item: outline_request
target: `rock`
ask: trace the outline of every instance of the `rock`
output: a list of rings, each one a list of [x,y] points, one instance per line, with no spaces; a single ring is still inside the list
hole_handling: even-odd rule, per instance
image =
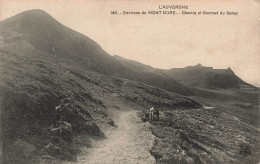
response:
[[[63,121],[57,121],[54,127],[53,125],[48,129],[50,129],[50,133],[53,135],[61,136],[64,140],[71,141],[72,133],[72,127],[70,123]]]
[[[115,126],[114,121],[113,120],[109,120],[108,123],[109,124],[113,126]]]
[[[45,147],[44,145],[44,149],[47,150],[45,151],[51,154],[61,154],[61,149],[53,144],[52,143],[48,143]]]

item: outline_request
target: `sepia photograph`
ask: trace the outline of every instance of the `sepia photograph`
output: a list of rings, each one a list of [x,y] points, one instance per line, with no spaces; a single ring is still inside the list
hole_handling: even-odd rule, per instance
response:
[[[0,164],[260,164],[260,0],[199,0],[195,1],[189,0],[121,0],[0,0]]]

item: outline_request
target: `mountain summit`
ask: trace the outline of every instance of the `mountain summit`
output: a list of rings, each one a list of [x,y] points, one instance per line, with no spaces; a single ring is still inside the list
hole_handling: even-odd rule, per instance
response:
[[[75,60],[80,60],[81,58],[85,58],[92,59],[102,54],[102,50],[100,46],[92,40],[85,36],[66,27],[61,24],[48,14],[41,10],[30,10],[21,13],[15,16],[5,20],[0,23],[0,30],[1,34],[5,37],[12,38],[10,37],[17,38],[27,41],[30,44],[37,50],[54,55],[61,57],[68,58],[72,58]]]

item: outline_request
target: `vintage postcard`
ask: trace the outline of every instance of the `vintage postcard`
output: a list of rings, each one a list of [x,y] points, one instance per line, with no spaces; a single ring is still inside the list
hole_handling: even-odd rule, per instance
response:
[[[171,0],[123,0],[0,0],[0,114],[1,118],[0,135],[0,163],[7,164],[157,164],[204,164],[233,163],[258,164],[260,160],[260,129],[259,125],[260,117],[259,107],[260,81],[260,0]]]

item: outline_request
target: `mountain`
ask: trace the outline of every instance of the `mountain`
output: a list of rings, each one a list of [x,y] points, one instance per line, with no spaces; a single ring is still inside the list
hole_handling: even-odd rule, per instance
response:
[[[205,88],[214,89],[219,88],[223,89],[234,88],[239,88],[245,86],[254,88],[253,86],[247,83],[242,80],[237,76],[235,74],[231,69],[230,67],[226,69],[214,69],[211,67],[205,67],[200,64],[199,64],[195,66],[190,66],[183,68],[174,68],[167,71],[167,75],[171,76],[180,82],[180,83],[191,86]]]
[[[91,147],[90,137],[104,139],[103,129],[114,128],[113,120],[109,114],[109,110],[116,109],[120,111],[127,109],[146,110],[153,106],[163,110],[184,109],[193,109],[202,107],[199,103],[189,98],[167,91],[163,84],[170,81],[168,90],[183,93],[190,91],[186,87],[163,75],[152,73],[138,72],[122,64],[108,54],[96,43],[90,39],[60,24],[46,13],[39,10],[30,10],[0,22],[0,72],[1,131],[2,163],[44,163],[55,158],[59,160],[75,160],[76,156],[80,151],[81,146]],[[120,78],[129,76],[137,81]],[[154,84],[152,86],[146,84]]]
[[[124,59],[123,57],[115,56],[114,57],[123,64],[129,67],[130,68],[138,70],[144,72],[153,72],[157,74],[160,74],[171,77],[180,83],[184,85],[189,86],[210,89],[219,89],[238,88],[242,87],[255,88],[255,87],[247,83],[242,80],[237,76],[235,74],[231,69],[232,68],[222,69],[214,69],[211,67],[205,67],[200,64],[199,64],[195,66],[190,66],[183,68],[173,68],[169,70],[158,69],[135,61],[133,60]]]
[[[0,27],[0,32],[6,42],[14,42],[18,45],[43,52],[49,55],[55,56],[59,58],[69,59],[84,65],[89,68],[103,74],[124,78],[137,81],[172,92],[185,95],[190,95],[192,92],[186,87],[180,84],[170,77],[152,72],[143,72],[127,67],[108,54],[95,42],[89,38],[64,26],[58,22],[48,14],[46,12],[39,10],[30,10],[17,15],[1,22]]]

